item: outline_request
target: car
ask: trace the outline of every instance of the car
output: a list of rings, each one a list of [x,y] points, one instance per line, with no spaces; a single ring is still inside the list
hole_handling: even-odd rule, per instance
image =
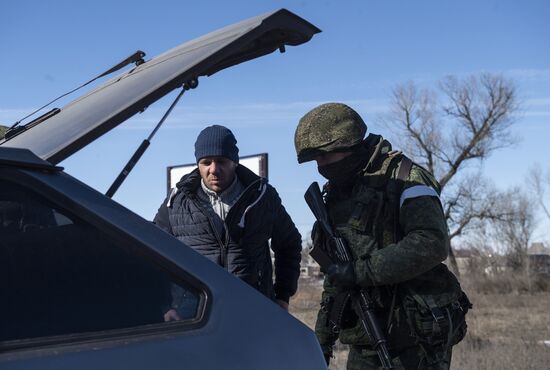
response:
[[[287,10],[281,9],[227,27],[186,43],[147,61],[139,51],[130,61],[135,67],[113,78],[60,109],[54,109],[27,124],[11,127],[0,141],[0,289],[2,295],[0,310],[0,368],[5,369],[90,369],[113,368],[151,369],[236,369],[242,370],[299,369],[327,369],[316,336],[309,328],[255,290],[138,215],[65,172],[58,163],[173,90],[195,87],[199,78],[291,45],[307,43],[320,29]],[[180,321],[164,322],[163,314],[175,299],[173,292],[183,286],[185,293],[176,297],[183,306],[193,301],[192,314]]]

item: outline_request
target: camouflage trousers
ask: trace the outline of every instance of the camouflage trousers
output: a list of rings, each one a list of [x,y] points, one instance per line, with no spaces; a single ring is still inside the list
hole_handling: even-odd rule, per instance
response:
[[[443,348],[438,352],[427,352],[421,345],[407,348],[393,355],[392,361],[393,369],[398,370],[448,370],[450,367],[452,352],[450,347],[446,352]],[[376,352],[369,349],[365,349],[359,346],[350,346],[350,349],[347,362],[347,370],[384,370]]]

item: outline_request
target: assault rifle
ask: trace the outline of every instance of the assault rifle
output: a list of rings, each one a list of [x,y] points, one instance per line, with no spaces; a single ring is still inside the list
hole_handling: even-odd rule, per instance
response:
[[[348,262],[352,260],[352,258],[345,240],[337,235],[332,228],[319,186],[317,182],[313,182],[307,190],[304,196],[305,200],[321,227],[329,243],[321,245],[313,245],[309,252],[311,256],[320,266],[322,271],[326,272],[329,266],[335,263]],[[387,342],[383,333],[378,323],[374,310],[374,303],[368,292],[364,289],[359,289],[352,293],[354,308],[368,337],[370,342],[377,353],[384,369],[393,369],[387,346]]]

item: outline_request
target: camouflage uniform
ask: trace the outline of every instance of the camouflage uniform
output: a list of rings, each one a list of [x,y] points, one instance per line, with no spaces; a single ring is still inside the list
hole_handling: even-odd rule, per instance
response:
[[[325,187],[325,201],[334,228],[347,242],[353,255],[354,289],[367,288],[375,300],[378,321],[386,336],[394,368],[445,369],[450,367],[451,347],[463,338],[466,330],[464,314],[469,304],[455,276],[441,263],[447,256],[449,248],[448,232],[439,198],[439,186],[431,174],[399,153],[392,151],[390,143],[380,136],[371,134],[364,140],[356,140],[363,130],[347,123],[340,127],[340,122],[361,119],[352,109],[341,104],[326,104],[315,109],[302,118],[295,138],[300,163],[312,159],[320,152],[315,152],[314,143],[320,139],[307,134],[317,122],[316,131],[323,131],[325,135],[349,136],[343,141],[328,137],[322,138],[330,144],[321,147],[320,151],[360,151],[364,156],[360,169],[347,184],[334,186],[330,180]],[[347,369],[376,369],[381,367],[377,354],[370,345],[366,333],[352,308],[353,302],[342,303],[340,297],[346,293],[325,278],[323,295],[315,329],[324,353],[330,356],[335,339],[350,345]],[[319,227],[313,229],[313,243],[325,243],[324,236]],[[401,180],[398,176],[400,169],[408,160],[410,168]],[[330,127],[318,126],[327,121]]]

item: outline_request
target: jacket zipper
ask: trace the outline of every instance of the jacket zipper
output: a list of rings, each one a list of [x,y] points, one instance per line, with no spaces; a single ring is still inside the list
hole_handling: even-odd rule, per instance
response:
[[[193,199],[194,203],[208,220],[210,226],[213,232],[220,247],[220,259],[223,267],[226,269],[228,268],[228,253],[229,235],[227,223],[225,221],[223,222],[225,231],[225,243],[222,242],[221,237],[217,231],[215,227],[214,222],[204,209],[200,205],[200,204]],[[257,179],[247,186],[243,191],[229,212],[228,216],[231,211],[251,188],[258,183],[262,184],[262,179]]]
[[[226,216],[226,220],[230,218],[229,215],[235,212],[231,211],[238,208],[239,204],[245,196],[245,195],[251,191],[251,189],[259,183],[260,185],[260,190],[263,184],[264,185],[262,178],[255,180],[246,187],[241,193],[231,208]]]
[[[227,268],[228,266],[228,250],[229,238],[229,234],[227,225],[224,220],[225,239],[225,243],[221,247],[221,258],[223,266]]]
[[[227,256],[226,245],[222,242],[221,237],[218,232],[212,219],[211,218],[198,202],[193,199],[193,201],[197,207],[203,214],[208,220],[210,226],[220,247],[220,259],[224,268],[227,269]],[[226,243],[228,239],[227,234],[228,233],[227,228],[225,221],[224,222],[224,227],[226,231]]]

